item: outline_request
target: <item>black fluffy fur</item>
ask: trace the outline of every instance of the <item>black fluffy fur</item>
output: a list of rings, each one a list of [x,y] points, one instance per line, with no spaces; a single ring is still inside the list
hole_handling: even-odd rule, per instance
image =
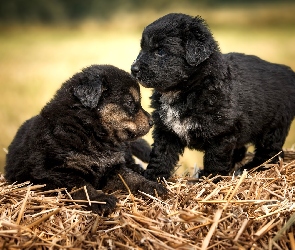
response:
[[[40,114],[26,121],[20,128],[8,149],[7,159],[5,169],[5,177],[10,182],[19,182],[30,181],[35,184],[46,184],[46,189],[53,189],[65,187],[69,190],[86,186],[90,200],[106,202],[106,204],[93,204],[87,208],[97,213],[109,214],[114,209],[117,201],[115,197],[102,192],[98,193],[97,189],[107,189],[112,191],[126,188],[118,177],[119,173],[133,192],[140,190],[152,194],[155,188],[160,195],[167,191],[161,184],[147,180],[141,174],[141,167],[134,163],[133,154],[144,161],[148,161],[148,155],[150,151],[149,145],[142,139],[134,140],[148,132],[152,124],[150,115],[142,109],[140,102],[139,84],[127,73],[113,66],[103,65],[93,65],[76,74],[62,85],[52,100],[41,110]],[[83,189],[72,194],[73,198],[79,200],[86,199],[86,195]]]
[[[253,160],[242,167],[240,171],[258,166],[281,151],[295,113],[295,73],[287,66],[267,62],[255,56],[238,53],[221,54],[218,46],[204,20],[200,17],[193,17],[183,14],[167,14],[144,28],[141,41],[141,50],[131,69],[133,76],[140,81],[143,86],[154,89],[152,97],[153,117],[155,124],[153,135],[154,141],[150,161],[145,174],[147,178],[154,180],[159,177],[169,178],[177,162],[185,147],[205,152],[203,175],[216,174],[227,175],[233,168],[236,162],[240,161],[244,158],[247,144],[252,143],[255,147],[255,155]],[[275,157],[273,161],[279,160]]]

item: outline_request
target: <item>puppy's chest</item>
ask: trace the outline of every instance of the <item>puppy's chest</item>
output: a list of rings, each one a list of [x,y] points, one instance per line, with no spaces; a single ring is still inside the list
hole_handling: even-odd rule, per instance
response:
[[[191,104],[190,104],[185,97],[184,99],[179,96],[179,92],[174,92],[168,93],[163,94],[160,98],[160,108],[158,111],[161,119],[164,125],[169,129],[179,136],[182,140],[188,144],[190,143],[192,134],[198,129],[201,129],[201,125],[191,116],[190,112],[191,112],[190,108]]]

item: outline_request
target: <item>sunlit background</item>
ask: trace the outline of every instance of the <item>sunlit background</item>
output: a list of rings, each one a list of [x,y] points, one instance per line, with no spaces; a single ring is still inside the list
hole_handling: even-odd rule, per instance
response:
[[[289,65],[295,71],[295,1],[274,1],[202,0],[198,1],[188,0],[148,0],[143,1],[133,0],[113,0],[109,1],[99,0],[29,0],[10,0],[0,2],[0,154],[0,171],[3,172],[7,149],[19,126],[26,120],[37,114],[40,110],[51,98],[62,83],[84,67],[94,64],[111,64],[130,72],[130,66],[135,59],[139,51],[139,45],[142,29],[151,22],[165,14],[172,12],[181,12],[196,16],[200,15],[206,20],[220,46],[222,52],[242,52],[248,54],[254,54],[268,61]],[[180,162],[179,174],[192,173],[195,166],[202,166],[202,154],[190,151],[186,151]],[[294,121],[284,147],[289,148],[295,143],[295,124]],[[149,103],[150,90],[142,88],[142,101],[145,108],[150,112]],[[152,140],[150,132],[145,138],[152,144]]]

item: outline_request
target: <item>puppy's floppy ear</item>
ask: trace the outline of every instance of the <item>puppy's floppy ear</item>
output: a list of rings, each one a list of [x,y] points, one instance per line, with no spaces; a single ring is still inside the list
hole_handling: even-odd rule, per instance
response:
[[[82,82],[81,85],[74,87],[74,94],[80,101],[85,107],[94,108],[97,106],[103,90],[103,81],[99,75],[90,75],[79,80]]]
[[[193,66],[197,66],[204,61],[209,58],[210,55],[216,50],[218,46],[213,37],[204,20],[200,17],[193,18],[191,23],[189,23],[186,32],[185,30],[186,43],[185,47],[186,55],[186,59],[189,64]]]

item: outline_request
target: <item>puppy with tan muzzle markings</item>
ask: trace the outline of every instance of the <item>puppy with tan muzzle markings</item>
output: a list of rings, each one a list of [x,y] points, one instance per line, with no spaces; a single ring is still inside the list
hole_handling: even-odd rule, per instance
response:
[[[113,191],[126,188],[118,175],[120,174],[132,192],[142,191],[151,194],[156,190],[159,195],[165,194],[166,190],[161,184],[145,179],[141,174],[144,170],[135,163],[132,154],[146,162],[149,160],[150,147],[141,137],[149,131],[153,124],[151,117],[141,106],[141,101],[139,84],[126,72],[110,65],[93,65],[84,69],[65,82],[57,92],[54,97],[41,111],[38,115],[26,121],[20,128],[8,149],[5,171],[5,177],[10,182],[21,182],[30,181],[34,184],[46,184],[46,189],[66,188],[70,191],[75,188],[79,190],[71,195],[76,200],[86,200],[87,196],[84,190],[80,188],[85,186],[90,200],[104,202],[106,204],[93,203],[87,207],[97,213],[107,214],[113,211],[117,201],[116,197],[102,192],[98,192],[97,189]]]

